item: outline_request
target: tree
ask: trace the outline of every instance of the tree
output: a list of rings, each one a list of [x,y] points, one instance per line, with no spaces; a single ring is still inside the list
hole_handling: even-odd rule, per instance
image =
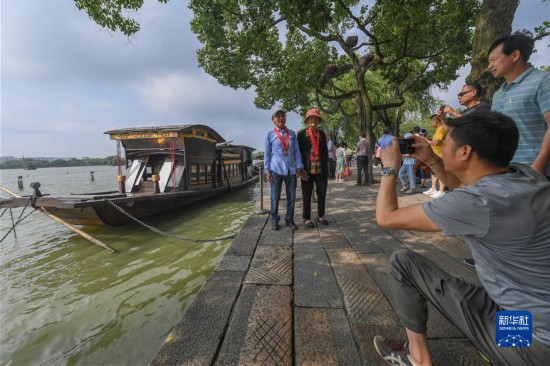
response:
[[[494,93],[502,83],[504,79],[496,79],[492,77],[491,73],[487,71],[488,59],[487,51],[496,39],[512,34],[512,24],[516,10],[519,4],[519,0],[484,0],[479,14],[476,19],[472,50],[472,55],[470,63],[472,68],[470,73],[466,80],[480,83],[484,90],[483,100],[490,103]],[[527,33],[534,38],[534,41],[542,39],[550,34],[550,21],[545,21],[542,25],[534,28],[534,34],[529,30],[522,30],[523,33]]]
[[[378,0],[370,10],[366,5],[360,6],[358,0],[295,1],[290,0],[191,0],[189,6],[193,11],[192,29],[204,47],[198,51],[199,65],[222,84],[237,88],[256,87],[255,105],[267,109],[280,100],[284,108],[302,112],[316,102],[327,113],[343,112],[341,107],[344,100],[358,100],[357,112],[361,117],[361,128],[367,132],[369,140],[373,140],[373,112],[398,107],[405,103],[404,92],[425,90],[433,84],[446,84],[456,78],[456,70],[465,63],[465,56],[469,53],[473,18],[477,8],[477,1],[416,0],[412,1]],[[395,98],[387,103],[376,105],[366,85],[366,74],[377,71],[386,81]],[[334,80],[350,74],[355,82],[351,89],[339,89]],[[332,105],[320,101],[319,97],[325,100],[333,100]],[[312,92],[317,96],[311,99]]]
[[[466,80],[479,82],[484,90],[483,100],[490,102],[495,91],[503,81],[495,79],[487,70],[488,60],[487,51],[493,42],[499,38],[511,34],[513,18],[520,0],[484,0],[479,13],[476,19],[472,50],[472,57],[470,63],[472,68],[470,73]]]
[[[144,0],[74,0],[76,7],[80,10],[84,10],[92,20],[99,25],[112,31],[120,31],[126,36],[132,36],[140,30],[140,26],[138,22],[129,15],[138,11],[143,5]],[[167,3],[169,0],[157,0],[162,3]]]

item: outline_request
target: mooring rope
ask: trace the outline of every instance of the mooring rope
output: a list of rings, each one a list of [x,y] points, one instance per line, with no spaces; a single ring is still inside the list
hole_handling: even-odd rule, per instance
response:
[[[139,224],[152,231],[163,236],[172,238],[178,240],[197,243],[201,243],[233,239],[236,237],[236,234],[229,235],[217,238],[210,239],[206,239],[188,238],[178,236],[171,233],[166,232],[147,224],[133,216],[127,212],[121,207],[117,205],[110,200],[106,201],[119,211]]]

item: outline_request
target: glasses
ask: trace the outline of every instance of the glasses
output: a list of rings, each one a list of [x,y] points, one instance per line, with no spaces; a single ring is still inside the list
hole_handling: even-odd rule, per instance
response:
[[[457,96],[460,97],[461,97],[473,91],[474,90],[469,90],[467,91],[458,93]]]

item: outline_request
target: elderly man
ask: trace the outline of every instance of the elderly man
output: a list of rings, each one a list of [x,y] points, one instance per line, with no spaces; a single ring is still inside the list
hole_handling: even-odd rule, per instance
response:
[[[279,223],[280,217],[278,213],[278,209],[283,181],[285,182],[287,203],[285,221],[286,225],[293,230],[298,229],[294,221],[294,215],[295,199],[297,179],[301,174],[303,166],[299,148],[294,131],[290,130],[286,127],[286,112],[282,109],[278,109],[273,113],[272,118],[275,128],[267,133],[265,140],[264,171],[267,175],[268,182],[271,186],[271,225],[273,230],[279,230]]]
[[[449,186],[456,189],[437,200],[402,208],[398,207],[395,175],[401,159],[396,140],[382,151],[381,157],[384,165],[376,209],[377,222],[382,227],[430,232],[442,230],[449,236],[463,236],[473,253],[481,286],[473,285],[440,269],[437,264],[410,249],[394,252],[390,260],[390,278],[394,304],[401,322],[406,329],[408,344],[401,343],[376,336],[373,342],[379,354],[393,365],[432,365],[426,334],[428,300],[495,364],[526,365],[546,365],[550,359],[550,284],[547,277],[550,266],[550,183],[537,171],[526,165],[510,163],[518,144],[518,129],[511,118],[496,112],[479,112],[449,121],[450,131],[444,143],[441,158],[434,153],[422,138],[416,137],[414,156],[423,161]],[[496,327],[497,311],[529,311],[532,322],[532,343],[526,348],[518,344],[508,347],[497,346]]]

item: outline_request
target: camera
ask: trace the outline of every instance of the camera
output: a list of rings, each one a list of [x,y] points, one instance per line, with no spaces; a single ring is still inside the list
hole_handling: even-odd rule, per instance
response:
[[[401,154],[409,154],[414,153],[414,147],[412,146],[415,142],[415,140],[413,139],[409,139],[399,138],[398,141],[399,149]]]

